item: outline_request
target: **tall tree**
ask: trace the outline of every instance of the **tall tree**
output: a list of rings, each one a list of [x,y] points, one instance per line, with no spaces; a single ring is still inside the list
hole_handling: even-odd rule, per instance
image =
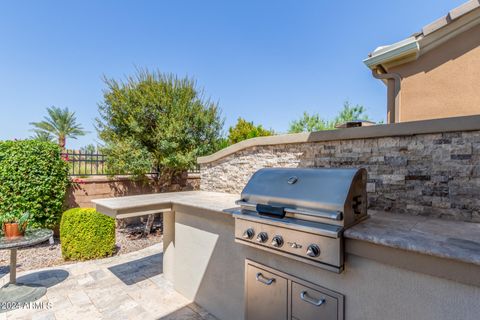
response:
[[[80,124],[77,123],[75,112],[71,111],[67,108],[60,108],[53,106],[48,108],[47,107],[48,116],[45,116],[43,121],[30,123],[34,128],[33,130],[37,135],[49,133],[57,138],[59,146],[64,150],[66,143],[66,137],[75,139],[79,136],[83,136],[87,133]]]
[[[345,101],[343,105],[343,109],[341,110],[337,116],[334,121],[334,125],[337,125],[348,121],[357,120],[367,120],[369,119],[364,106],[358,104],[354,105],[350,104],[350,102],[349,101]]]
[[[242,118],[238,118],[237,122],[235,126],[229,128],[228,142],[231,144],[237,143],[244,140],[256,137],[265,136],[269,136],[274,134],[273,130],[264,129],[262,125],[256,125],[252,122],[247,121]]]
[[[297,120],[292,121],[289,128],[288,133],[312,132],[317,131],[328,130],[332,128],[331,123],[322,119],[318,113],[313,114],[311,115],[306,112],[304,112],[301,118]]]
[[[113,79],[104,79],[107,88],[104,92],[104,100],[99,106],[100,115],[97,119],[96,125],[99,136],[105,143],[103,151],[107,156],[107,165],[110,169],[115,170],[112,174],[129,173],[140,175],[148,172],[152,169],[165,172],[181,171],[191,168],[196,162],[196,157],[208,154],[216,150],[223,124],[217,103],[212,102],[204,97],[203,91],[197,88],[195,81],[189,78],[179,78],[173,75],[145,70],[138,70],[134,76],[128,78],[124,81],[117,81]]]
[[[343,109],[339,111],[338,115],[331,121],[322,119],[318,112],[311,115],[306,112],[303,113],[302,117],[297,120],[292,121],[290,124],[288,133],[310,132],[328,130],[334,130],[336,125],[349,121],[356,120],[367,120],[369,119],[364,106],[356,104],[357,105],[352,105],[349,101],[345,101],[343,105]]]

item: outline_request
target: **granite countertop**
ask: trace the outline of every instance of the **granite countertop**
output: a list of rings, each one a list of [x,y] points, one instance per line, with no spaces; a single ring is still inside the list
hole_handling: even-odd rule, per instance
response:
[[[444,220],[424,217],[396,214],[381,212],[369,212],[370,218],[346,230],[343,235],[347,238],[365,241],[385,246],[443,258],[452,259],[473,264],[480,265],[480,223],[474,223]]]
[[[380,212],[369,211],[369,218],[346,230],[343,235],[349,239],[364,241],[388,247],[444,258],[480,265],[480,223],[473,223],[436,219],[424,217]],[[116,214],[126,209],[158,208],[169,208],[173,205],[183,205],[191,207],[216,211],[225,214],[231,214],[237,206],[234,202],[241,197],[237,194],[201,191],[163,193],[93,200],[93,202],[101,213],[103,207]]]

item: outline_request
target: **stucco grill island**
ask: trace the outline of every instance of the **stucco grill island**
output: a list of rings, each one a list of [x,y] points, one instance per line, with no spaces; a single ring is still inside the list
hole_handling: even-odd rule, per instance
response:
[[[479,225],[474,215],[466,215],[468,207],[437,208],[433,197],[431,206],[418,215],[414,208],[429,205],[411,194],[417,192],[425,199],[429,199],[428,189],[434,181],[442,181],[447,169],[449,188],[453,195],[443,201],[471,203],[477,194],[478,171],[470,171],[478,154],[479,116],[353,128],[315,133],[258,138],[244,142],[198,160],[201,165],[200,191],[162,193],[94,200],[97,211],[118,218],[157,213],[163,215],[163,237],[162,262],[158,269],[178,293],[199,305],[219,319],[319,319],[378,320],[424,319],[428,320],[477,319],[480,312],[480,240]],[[354,151],[361,154],[348,166],[365,169],[333,168],[339,166],[337,160]],[[406,173],[417,169],[419,164],[424,165],[429,179],[414,180]],[[453,139],[461,146],[472,149],[472,160],[456,160],[459,150]],[[385,209],[386,197],[397,196],[388,213]],[[301,237],[290,239],[293,233],[314,237],[307,241]],[[307,157],[329,157],[330,162],[324,163]],[[434,143],[441,138],[451,139],[452,143]],[[335,147],[335,155],[323,154],[331,150],[324,147]],[[457,220],[439,218],[446,213]],[[392,163],[394,156],[407,160]],[[315,163],[324,168],[311,168]],[[402,176],[402,182],[392,176]],[[325,246],[327,240],[335,245]],[[368,171],[365,190],[364,179]]]

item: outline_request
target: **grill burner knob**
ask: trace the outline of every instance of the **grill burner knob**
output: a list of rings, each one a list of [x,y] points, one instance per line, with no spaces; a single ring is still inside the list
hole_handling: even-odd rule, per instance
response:
[[[283,246],[284,240],[283,242],[283,238],[279,235],[275,235],[272,240],[271,244],[275,247],[278,247],[276,248]]]
[[[248,228],[243,234],[243,238],[246,239],[252,239],[255,233],[253,229],[252,228]]]
[[[314,244],[312,244],[308,246],[306,253],[308,256],[313,257],[311,258],[318,257],[320,254],[320,248],[316,245]]]
[[[268,234],[265,232],[260,232],[257,237],[257,241],[263,243],[267,241],[268,239]]]

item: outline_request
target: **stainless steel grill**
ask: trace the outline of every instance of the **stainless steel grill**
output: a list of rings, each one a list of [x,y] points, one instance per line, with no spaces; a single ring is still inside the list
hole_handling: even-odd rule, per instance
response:
[[[241,199],[236,202],[242,209],[235,214],[235,238],[237,242],[279,254],[337,272],[342,272],[344,263],[343,230],[363,219],[367,216],[366,178],[367,174],[365,169],[334,169],[266,168],[258,171],[253,175],[241,193]]]

